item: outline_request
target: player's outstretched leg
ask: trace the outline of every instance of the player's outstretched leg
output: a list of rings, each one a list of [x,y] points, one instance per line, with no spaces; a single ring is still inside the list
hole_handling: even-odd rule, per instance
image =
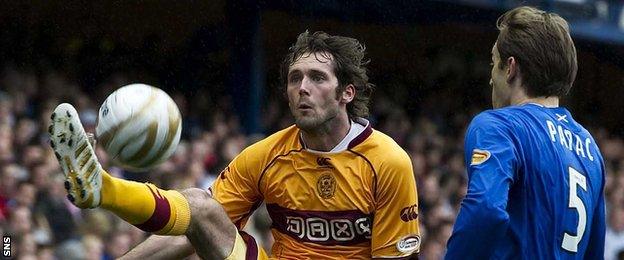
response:
[[[52,122],[48,129],[50,136],[50,143],[66,177],[65,187],[68,191],[68,199],[77,206],[81,208],[88,208],[101,207],[114,213],[126,221],[145,231],[163,235],[184,235],[190,223],[190,212],[189,203],[180,192],[173,190],[161,190],[152,184],[134,182],[112,177],[103,170],[98,160],[79,119],[78,113],[72,105],[64,103],[56,107],[51,117]]]

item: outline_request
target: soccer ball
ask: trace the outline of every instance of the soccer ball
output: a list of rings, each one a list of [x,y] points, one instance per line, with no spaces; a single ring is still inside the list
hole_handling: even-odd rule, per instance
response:
[[[110,94],[100,107],[98,114],[98,119],[96,127],[96,138],[98,146],[102,146],[114,163],[125,169],[133,171],[143,171],[156,166],[169,158],[176,148],[179,142],[181,133],[181,115],[177,106],[168,94],[157,88],[143,84],[131,84],[122,87]]]

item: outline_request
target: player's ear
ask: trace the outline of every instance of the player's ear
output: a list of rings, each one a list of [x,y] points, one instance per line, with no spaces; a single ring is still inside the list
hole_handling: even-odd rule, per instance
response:
[[[341,103],[345,103],[345,104],[349,103],[354,99],[356,91],[355,88],[356,87],[352,84],[348,84],[342,92],[342,94],[339,100]]]
[[[507,67],[507,83],[511,84],[518,75],[519,71],[519,68],[517,63],[515,57],[511,56],[507,59],[506,63]]]

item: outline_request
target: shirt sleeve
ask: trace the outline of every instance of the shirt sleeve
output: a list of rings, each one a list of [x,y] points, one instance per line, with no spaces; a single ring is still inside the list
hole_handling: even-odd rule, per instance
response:
[[[489,259],[496,244],[508,229],[510,219],[507,211],[508,193],[511,185],[514,181],[516,169],[518,169],[518,157],[510,128],[505,122],[494,115],[483,113],[473,119],[466,133],[465,150],[465,161],[467,166],[468,182],[468,188],[466,196],[462,202],[458,216],[451,236],[448,242],[446,259]]]
[[[409,256],[419,252],[420,244],[420,239],[418,213],[418,200],[416,184],[410,158],[402,149],[394,155],[389,154],[387,160],[381,165],[377,174],[376,202],[376,206],[373,218],[372,236],[371,240],[372,248],[372,257],[384,258]]]
[[[247,158],[248,152],[243,151],[222,171],[209,189],[212,197],[222,205],[225,211],[237,228],[242,229],[249,217],[262,202],[262,198],[258,189],[257,182],[257,173],[251,169],[255,168],[250,162]]]

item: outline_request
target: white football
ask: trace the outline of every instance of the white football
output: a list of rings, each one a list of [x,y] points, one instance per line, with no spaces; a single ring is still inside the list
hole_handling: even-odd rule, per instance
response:
[[[97,145],[103,147],[114,163],[126,169],[134,171],[143,171],[158,165],[170,157],[177,147],[181,133],[181,115],[177,106],[169,95],[160,89],[144,84],[132,84],[122,87],[110,94],[100,107],[96,129],[96,135]]]

